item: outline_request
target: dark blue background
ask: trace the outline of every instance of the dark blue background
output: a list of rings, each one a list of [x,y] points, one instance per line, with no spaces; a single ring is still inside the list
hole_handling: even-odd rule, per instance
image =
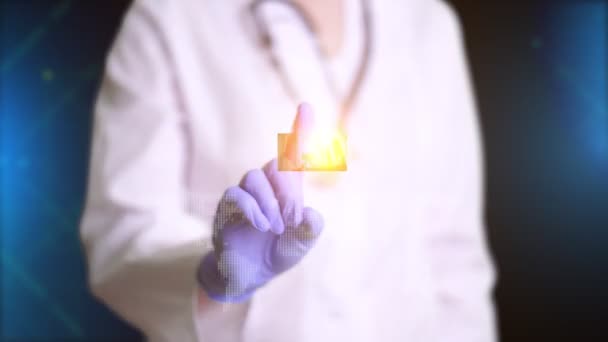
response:
[[[487,175],[487,208],[488,234],[499,270],[499,283],[496,293],[503,341],[589,340],[604,333],[607,297],[608,243],[608,176],[607,29],[608,5],[603,1],[503,2],[453,0],[464,25],[483,126]],[[2,242],[0,249],[2,288],[2,337],[24,340],[36,338],[139,340],[139,335],[117,319],[89,295],[77,226],[84,199],[92,105],[105,56],[129,1],[16,1],[2,1],[1,86],[0,100],[2,115],[0,172],[2,177]]]

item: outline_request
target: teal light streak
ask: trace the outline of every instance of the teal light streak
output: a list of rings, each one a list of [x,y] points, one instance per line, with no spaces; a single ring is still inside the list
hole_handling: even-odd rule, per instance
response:
[[[4,60],[0,66],[0,75],[9,71],[43,39],[49,31],[51,27],[68,13],[72,0],[65,0],[53,8],[50,13],[48,20],[28,34],[26,38],[4,58]]]
[[[2,256],[1,260],[4,271],[10,273],[14,279],[18,280],[21,284],[35,296],[45,303],[44,307],[65,326],[75,339],[85,337],[82,329],[74,319],[64,310],[60,304],[51,298],[45,288],[41,287],[35,279],[19,265],[19,263],[2,250],[1,254]]]

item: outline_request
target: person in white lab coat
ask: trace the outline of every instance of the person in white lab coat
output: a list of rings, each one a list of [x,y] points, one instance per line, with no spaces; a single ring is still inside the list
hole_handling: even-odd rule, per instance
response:
[[[482,164],[476,115],[459,23],[453,10],[440,0],[295,1],[317,28],[313,33],[297,11],[281,1],[231,0],[136,0],[126,15],[109,56],[95,111],[88,195],[80,231],[88,260],[90,285],[94,294],[121,317],[143,331],[151,341],[296,341],[448,341],[479,342],[496,340],[492,291],[496,275],[484,238]],[[248,171],[259,169],[277,155],[277,133],[290,131],[297,104],[308,100],[322,121],[337,122],[348,115],[344,128],[348,136],[347,172],[303,174],[304,201],[324,218],[324,229],[313,246],[299,263],[255,289],[247,300],[228,304],[210,298],[196,277],[203,258],[214,251],[213,225],[218,203],[227,189],[238,184]]]

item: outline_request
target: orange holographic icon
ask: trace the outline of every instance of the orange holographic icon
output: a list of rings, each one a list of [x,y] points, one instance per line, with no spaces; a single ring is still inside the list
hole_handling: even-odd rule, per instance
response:
[[[280,171],[347,171],[347,165],[346,159],[347,153],[347,137],[341,131],[316,131],[306,138],[306,142],[303,146],[298,140],[300,137],[295,133],[284,133],[278,134],[278,167]]]

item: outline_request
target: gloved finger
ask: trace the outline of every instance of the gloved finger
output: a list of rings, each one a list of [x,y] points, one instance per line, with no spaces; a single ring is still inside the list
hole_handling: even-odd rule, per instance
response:
[[[314,112],[311,105],[307,102],[303,102],[298,105],[296,118],[294,121],[292,128],[294,132],[299,131],[305,130],[309,130],[313,128],[315,123],[314,118]]]
[[[240,183],[240,187],[251,195],[256,201],[262,212],[270,223],[270,228],[274,233],[279,234],[283,233],[284,229],[284,224],[278,201],[275,197],[274,191],[271,185],[263,171],[259,169],[255,169],[246,173]]]
[[[302,173],[291,171],[279,171],[277,160],[273,159],[264,166],[263,170],[274,192],[274,196],[278,201],[282,217],[285,223],[288,228],[294,228],[298,226],[302,220],[303,214]]]
[[[291,247],[296,249],[306,250],[311,247],[314,242],[320,235],[324,226],[324,220],[320,213],[309,207],[303,209],[303,219],[300,225],[287,236],[287,240],[291,240]]]
[[[228,223],[233,221],[237,218],[244,219],[255,228],[263,232],[270,230],[270,224],[263,213],[254,197],[244,190],[237,186],[234,186],[227,189],[219,204],[214,223],[215,229],[222,228]]]
[[[277,272],[281,272],[291,267],[301,260],[313,246],[323,229],[324,224],[322,216],[314,210],[308,207],[303,210],[303,220],[299,226],[295,229],[286,231],[279,239],[275,246],[274,255],[276,261],[275,266]]]
[[[313,131],[315,123],[314,120],[314,114],[311,106],[307,103],[301,103],[298,107],[296,115],[292,127],[292,131],[286,147],[286,154],[288,158],[298,164],[301,159],[303,153],[307,152],[308,147],[308,143]]]

